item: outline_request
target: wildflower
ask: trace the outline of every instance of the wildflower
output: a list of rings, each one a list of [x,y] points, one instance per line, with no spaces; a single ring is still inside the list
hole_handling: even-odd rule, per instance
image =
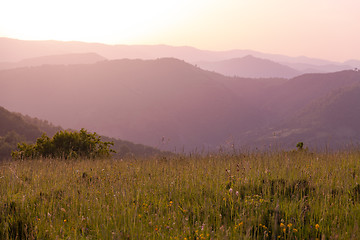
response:
[[[67,222],[67,220],[65,219],[62,221]]]
[[[286,226],[282,223],[280,223],[280,227],[283,228]]]
[[[236,192],[236,196],[239,196],[239,192],[237,190]]]
[[[318,225],[320,224],[316,224],[315,227],[316,230],[318,230],[320,226]]]
[[[285,233],[286,232],[286,228],[283,228],[283,232]]]
[[[289,227],[287,228],[291,228],[292,226],[292,224],[290,222],[287,226]]]
[[[231,187],[229,190],[230,195],[233,191],[233,189]]]
[[[293,230],[294,233],[298,232],[298,231],[295,227]]]

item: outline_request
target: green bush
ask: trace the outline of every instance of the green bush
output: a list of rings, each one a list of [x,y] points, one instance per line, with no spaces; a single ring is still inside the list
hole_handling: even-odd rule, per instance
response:
[[[110,145],[113,145],[113,142],[105,142],[101,141],[101,137],[94,133],[88,133],[86,129],[81,129],[79,132],[75,131],[59,131],[50,139],[45,133],[39,138],[37,140],[35,144],[30,144],[24,143],[18,144],[18,151],[12,152],[12,159],[24,159],[47,158],[73,159],[76,158],[98,158],[109,157],[110,153],[115,151],[110,149]]]

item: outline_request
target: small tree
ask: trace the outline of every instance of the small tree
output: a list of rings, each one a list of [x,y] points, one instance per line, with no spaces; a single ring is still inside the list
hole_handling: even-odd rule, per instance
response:
[[[309,147],[304,147],[304,143],[302,142],[298,142],[296,146],[297,147],[297,151],[299,152],[303,152],[307,153],[309,149],[307,148]]]
[[[298,142],[296,146],[298,149],[298,151],[302,151],[303,150],[303,146],[304,146],[303,142]]]
[[[101,137],[94,133],[88,133],[86,129],[81,129],[79,132],[75,131],[58,131],[51,139],[45,134],[38,138],[35,144],[28,144],[24,143],[18,144],[18,151],[11,152],[13,159],[23,159],[46,158],[58,158],[62,159],[79,158],[100,158],[109,157],[110,153],[115,151],[110,149],[110,146],[114,144],[113,142],[105,142],[101,141]]]

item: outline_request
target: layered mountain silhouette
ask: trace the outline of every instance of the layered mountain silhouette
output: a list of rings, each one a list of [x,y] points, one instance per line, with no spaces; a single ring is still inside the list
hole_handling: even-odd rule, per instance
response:
[[[302,73],[285,65],[280,64],[266,59],[257,58],[251,55],[249,55],[242,58],[238,58],[221,61],[215,62],[200,62],[196,64],[204,69],[217,72],[229,76],[235,76],[251,78],[267,78],[276,77],[291,78],[301,74]]]
[[[122,59],[126,58],[133,59],[151,59],[171,57],[183,60],[193,64],[200,62],[218,62],[241,58],[251,55],[257,58],[269,60],[289,67],[303,73],[318,73],[339,71],[356,68],[360,68],[358,60],[350,60],[344,63],[329,61],[321,59],[310,58],[302,56],[298,57],[292,57],[276,54],[271,54],[248,50],[210,51],[197,49],[192,47],[182,46],[178,47],[163,45],[110,45],[95,43],[51,41],[29,41],[6,38],[0,38],[0,65],[2,70],[11,63],[18,62],[25,59],[56,55],[63,55],[79,53],[95,53],[107,59]],[[294,76],[299,74],[293,75],[287,72],[285,76]],[[231,60],[228,68],[232,68],[233,64]]]
[[[338,130],[341,134],[330,134],[340,141],[358,141],[356,124],[360,119],[356,111],[360,104],[355,97],[358,88],[356,84],[360,83],[360,72],[351,70],[324,74],[306,74],[288,80],[281,78],[256,79],[224,76],[214,72],[207,71],[181,60],[170,58],[164,58],[155,60],[115,60],[98,62],[94,64],[70,65],[49,65],[0,71],[0,102],[8,109],[44,119],[67,128],[78,129],[82,127],[101,134],[178,152],[185,151],[214,149],[229,141],[239,145],[253,147],[276,143],[294,147],[298,141],[309,142],[319,145],[328,144],[328,137],[322,133]],[[331,122],[330,113],[337,115],[343,114],[348,121],[337,121]],[[322,101],[327,103],[326,110],[319,110],[318,106]],[[336,97],[336,91],[343,91],[342,97]],[[354,108],[350,111],[344,113],[344,108]],[[347,99],[347,93],[355,96]],[[310,116],[315,111],[318,115]],[[344,124],[351,127],[343,128]],[[339,99],[333,101],[326,99]]]

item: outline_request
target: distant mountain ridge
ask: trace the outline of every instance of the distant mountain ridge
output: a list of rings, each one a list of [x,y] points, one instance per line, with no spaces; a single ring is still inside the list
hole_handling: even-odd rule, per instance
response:
[[[354,60],[343,63],[312,58],[302,56],[298,57],[293,57],[277,54],[271,54],[263,53],[251,50],[239,50],[217,51],[200,50],[192,47],[183,46],[178,47],[163,45],[110,45],[95,43],[51,41],[29,41],[6,38],[0,38],[0,63],[18,62],[24,59],[31,58],[54,55],[81,53],[86,53],[91,52],[96,53],[108,59],[125,59],[123,58],[137,59],[177,58],[194,64],[203,61],[222,61],[236,58],[240,58],[251,55],[257,58],[267,59],[292,68],[298,71],[305,72],[331,72],[357,67],[360,68],[358,61]],[[304,69],[304,63],[306,66]]]
[[[251,55],[246,56],[241,58],[236,58],[222,61],[214,62],[198,62],[197,65],[202,68],[210,71],[214,71],[228,76],[235,76],[251,78],[267,78],[276,77],[291,78],[301,74],[302,73],[285,65],[280,64],[266,59],[257,58]]]
[[[8,63],[0,63],[0,70],[5,69],[11,69],[15,68],[35,66],[48,65],[59,65],[82,64],[88,64],[95,63],[101,61],[107,60],[107,59],[95,53],[74,53],[72,54],[66,54],[56,55],[44,56],[32,58],[28,58],[18,62]]]

